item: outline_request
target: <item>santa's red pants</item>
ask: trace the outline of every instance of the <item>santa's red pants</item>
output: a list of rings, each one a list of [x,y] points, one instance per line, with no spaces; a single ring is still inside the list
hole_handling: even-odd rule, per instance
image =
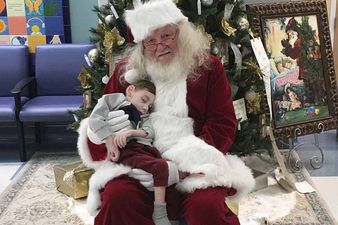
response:
[[[153,193],[146,190],[137,180],[130,178],[125,174],[107,183],[104,190],[101,193],[102,202],[100,211],[95,220],[95,225],[154,225],[152,218],[154,197]],[[184,218],[188,225],[240,225],[237,216],[230,211],[224,202],[225,197],[235,194],[234,189],[220,187],[197,190],[193,193],[184,195],[178,193],[174,187],[167,188],[166,199],[169,219],[176,220],[180,218]]]

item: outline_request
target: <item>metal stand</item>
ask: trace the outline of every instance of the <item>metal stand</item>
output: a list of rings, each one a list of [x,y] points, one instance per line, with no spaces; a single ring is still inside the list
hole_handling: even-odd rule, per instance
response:
[[[320,154],[320,158],[316,155],[312,156],[310,160],[311,165],[314,169],[318,169],[322,167],[324,160],[324,156],[323,151],[320,147],[319,144],[319,140],[318,138],[319,134],[315,133],[317,134],[313,134],[315,142],[313,143],[300,143],[295,146],[292,138],[289,139],[289,153],[287,158],[287,162],[289,167],[292,172],[296,172],[300,171],[303,167],[303,164],[297,155],[292,153],[299,151],[298,150],[302,147],[307,146],[314,146],[319,150]]]

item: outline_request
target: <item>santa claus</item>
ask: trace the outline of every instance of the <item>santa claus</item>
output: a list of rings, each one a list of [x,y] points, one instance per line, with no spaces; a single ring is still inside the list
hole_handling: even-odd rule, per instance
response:
[[[299,36],[299,26],[297,21],[293,16],[288,22],[286,29],[287,39],[282,39],[281,43],[284,48],[283,47],[282,53],[296,60],[298,65],[299,65],[300,60],[301,56],[301,46],[302,42],[300,37]]]
[[[221,62],[215,57],[210,55],[208,43],[205,37],[192,25],[171,0],[157,0],[138,5],[134,9],[125,11],[125,19],[133,36],[135,45],[127,51],[127,56],[118,64],[103,93],[125,92],[126,84],[139,79],[149,79],[155,84],[157,92],[153,111],[149,116],[155,131],[154,145],[168,161],[169,175],[167,193],[167,204],[168,216],[175,225],[182,218],[190,225],[212,225],[239,224],[238,218],[225,203],[225,198],[238,199],[253,188],[254,182],[251,172],[238,157],[226,154],[233,142],[236,129],[236,122],[229,84]],[[153,195],[151,191],[152,177],[147,173],[114,163],[109,160],[105,143],[99,141],[88,127],[88,122],[85,118],[81,123],[78,142],[79,153],[85,164],[96,171],[91,178],[87,203],[88,209],[92,212],[99,209],[95,219],[96,225],[125,225],[129,224],[152,225]],[[121,112],[110,114],[109,123],[113,132],[129,124],[127,117]],[[197,173],[201,176],[188,176]]]

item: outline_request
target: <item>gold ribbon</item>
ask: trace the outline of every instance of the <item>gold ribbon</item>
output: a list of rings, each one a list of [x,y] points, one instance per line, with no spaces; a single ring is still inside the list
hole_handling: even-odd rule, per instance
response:
[[[93,173],[94,172],[92,169],[88,168],[81,163],[77,166],[64,174],[62,181],[66,184],[65,186],[67,189],[67,194],[69,194],[75,199],[87,196],[89,179]]]
[[[235,33],[237,29],[234,28],[230,26],[228,22],[223,18],[223,19],[221,20],[222,32],[228,36],[234,35],[234,33]]]
[[[85,90],[90,88],[91,87],[89,82],[91,78],[91,75],[87,72],[85,68],[83,67],[80,72],[78,76],[78,80],[79,80],[83,89],[85,89]]]

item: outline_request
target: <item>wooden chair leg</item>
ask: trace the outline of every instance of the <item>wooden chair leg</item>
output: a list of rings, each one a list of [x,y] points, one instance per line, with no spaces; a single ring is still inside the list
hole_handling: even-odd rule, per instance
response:
[[[25,145],[25,141],[24,130],[23,123],[21,121],[17,121],[17,129],[19,141],[19,147],[20,161],[23,162],[27,161],[26,149]]]
[[[34,124],[35,140],[36,143],[41,143],[41,123],[39,122],[35,122]]]

